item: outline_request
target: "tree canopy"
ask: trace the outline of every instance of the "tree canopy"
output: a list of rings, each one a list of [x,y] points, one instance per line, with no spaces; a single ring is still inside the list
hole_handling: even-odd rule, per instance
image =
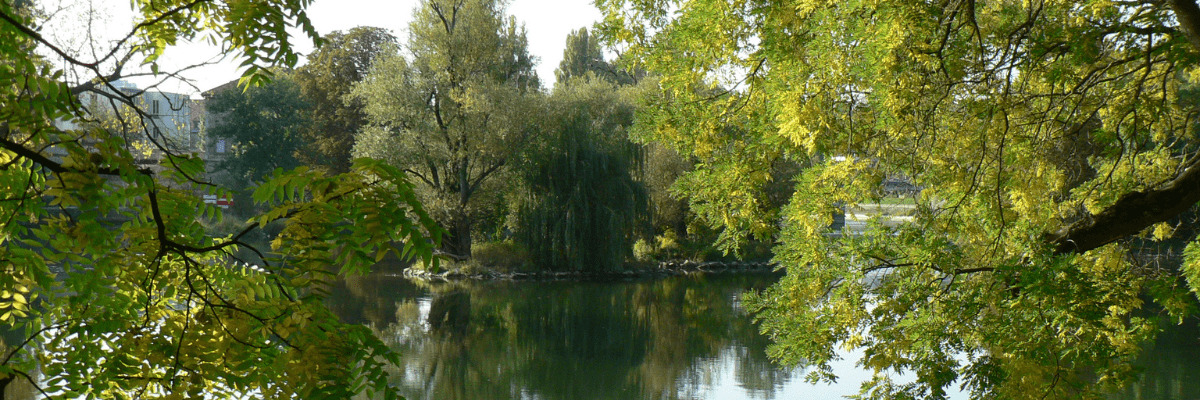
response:
[[[353,98],[363,102],[369,123],[356,137],[355,154],[383,159],[414,176],[423,200],[449,230],[450,238],[443,244],[446,252],[460,258],[470,257],[472,222],[479,212],[478,199],[497,192],[487,186],[506,166],[533,134],[541,99],[539,83],[527,47],[524,29],[513,19],[505,17],[501,2],[486,0],[450,1],[431,0],[420,3],[411,26],[407,49],[411,57],[395,52],[380,56],[370,74],[354,88]]]
[[[556,84],[560,83],[565,84],[573,78],[585,77],[590,72],[597,77],[621,84],[629,84],[634,82],[633,76],[629,73],[610,63],[605,60],[600,39],[594,35],[590,34],[586,27],[573,31],[568,34],[562,60],[555,72]]]
[[[1176,321],[1194,314],[1200,274],[1194,219],[1185,218],[1200,199],[1200,143],[1196,136],[1197,103],[1186,94],[1195,87],[1200,40],[1200,7],[1190,0],[1160,2],[1050,1],[673,1],[601,0],[606,16],[601,32],[638,65],[659,77],[660,96],[642,116],[639,130],[700,160],[682,183],[702,217],[722,230],[730,247],[749,234],[778,237],[775,260],[788,271],[786,278],[751,301],[775,343],[771,353],[782,361],[813,364],[815,377],[833,379],[828,364],[840,348],[863,350],[862,364],[878,373],[862,390],[868,398],[942,398],[956,384],[980,397],[1023,398],[1087,397],[1125,384],[1133,375],[1128,363],[1159,329],[1156,320]],[[900,175],[922,188],[914,220],[898,226],[876,219],[865,231],[831,235],[827,228],[839,207],[879,201],[882,179]],[[763,207],[759,194],[771,165],[780,160],[810,160],[815,164],[792,177],[796,192],[780,211]],[[1186,245],[1182,267],[1155,268],[1143,260]],[[891,382],[886,371],[911,371],[918,380],[910,385]]]
[[[346,32],[335,31],[324,36],[322,46],[307,56],[308,63],[296,70],[294,78],[305,98],[313,106],[308,111],[313,123],[302,132],[306,151],[299,155],[305,164],[315,168],[324,168],[336,173],[348,171],[352,158],[351,153],[355,135],[366,123],[366,116],[363,111],[361,101],[347,97],[354,85],[366,76],[376,56],[385,52],[396,43],[396,38],[385,29],[374,27],[355,27]]]
[[[381,366],[395,356],[366,327],[342,324],[323,306],[323,283],[336,273],[361,272],[388,253],[430,256],[440,232],[417,200],[403,172],[376,161],[358,160],[347,173],[329,177],[304,169],[275,172],[257,187],[254,198],[270,211],[237,224],[235,231],[208,233],[206,227],[223,218],[220,209],[203,203],[199,196],[226,192],[203,179],[204,163],[195,154],[180,154],[155,139],[153,116],[137,100],[138,93],[119,90],[112,82],[134,76],[174,79],[177,74],[157,71],[156,59],[181,39],[207,39],[244,61],[243,83],[260,84],[268,80],[270,68],[295,64],[298,58],[285,28],[296,25],[314,40],[318,39],[304,11],[307,0],[240,2],[206,1],[135,1],[135,20],[124,37],[91,55],[80,55],[50,41],[40,30],[55,14],[32,2],[0,0],[0,211],[0,324],[6,332],[0,363],[0,386],[23,380],[46,396],[73,398],[346,398],[364,391],[393,395]],[[162,153],[160,168],[143,168],[133,157],[129,132],[138,132]],[[120,119],[121,129],[106,129],[94,119],[107,113],[93,107],[129,107],[134,115]],[[246,243],[247,235],[274,221],[282,221],[282,231],[270,245]],[[105,100],[84,104],[78,96],[86,94]]]
[[[304,146],[302,131],[311,124],[310,107],[289,73],[278,73],[271,82],[242,90],[230,88],[213,93],[206,101],[205,107],[210,114],[206,132],[213,139],[225,139],[230,145],[227,157],[215,163],[214,169],[230,176],[219,183],[234,190],[245,188],[268,177],[277,169],[291,170],[301,165],[297,159]]]

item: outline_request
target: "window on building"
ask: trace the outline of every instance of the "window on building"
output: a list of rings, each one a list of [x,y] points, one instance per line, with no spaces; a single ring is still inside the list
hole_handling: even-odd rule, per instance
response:
[[[226,144],[225,139],[218,139],[216,143],[215,150],[216,153],[224,153],[226,148]]]
[[[151,113],[156,115],[159,114],[160,107],[159,102],[158,100],[153,100],[152,103],[152,109]]]
[[[194,133],[198,133],[200,129],[200,124],[198,119],[192,119],[191,124],[191,132]]]

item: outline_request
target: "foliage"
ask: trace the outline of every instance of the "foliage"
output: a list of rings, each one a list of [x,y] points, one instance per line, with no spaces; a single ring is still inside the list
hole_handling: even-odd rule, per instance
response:
[[[630,74],[604,60],[604,56],[599,39],[589,33],[586,27],[571,32],[567,37],[563,58],[555,72],[556,84],[565,84],[570,80],[586,77],[589,73],[599,78],[623,85],[634,83],[634,77]]]
[[[652,242],[649,242],[644,239],[637,240],[634,244],[633,250],[635,259],[643,262],[669,260],[674,260],[680,258],[682,248],[679,242],[679,238],[674,230],[667,230],[663,234],[655,236]]]
[[[380,55],[368,76],[354,88],[352,98],[363,103],[370,124],[356,135],[355,155],[382,158],[415,177],[422,200],[449,230],[450,239],[444,242],[445,252],[460,258],[470,257],[473,219],[480,213],[481,198],[500,194],[489,182],[500,174],[533,134],[540,104],[539,84],[527,48],[524,30],[513,19],[505,19],[502,3],[490,0],[449,1],[429,0],[421,3],[410,27],[409,49],[412,58],[407,58],[396,52]]]
[[[376,56],[385,52],[388,47],[395,44],[396,38],[383,28],[369,27],[355,27],[346,32],[335,31],[324,36],[322,46],[308,56],[306,64],[295,71],[294,78],[303,96],[311,105],[307,113],[312,121],[303,131],[305,150],[299,154],[299,158],[312,168],[322,168],[334,172],[344,172],[349,169],[354,136],[367,122],[361,101],[347,96],[354,85],[366,76]]]
[[[531,269],[529,264],[530,258],[528,249],[522,244],[513,240],[500,240],[480,243],[473,247],[472,259],[456,264],[467,268],[482,271],[517,272]]]
[[[1165,237],[1172,229],[1155,228],[1200,202],[1200,162],[1195,127],[1196,107],[1180,100],[1180,89],[1195,82],[1200,9],[1192,0],[1157,3],[1092,1],[1006,1],[927,2],[908,0],[860,1],[686,1],[612,0],[599,2],[606,15],[602,33],[642,68],[658,75],[659,97],[639,118],[639,132],[699,160],[678,184],[699,216],[722,231],[722,245],[734,247],[748,237],[768,238],[778,230],[776,260],[789,271],[786,278],[751,301],[775,343],[771,351],[779,361],[813,364],[815,378],[834,379],[828,365],[841,349],[863,349],[861,363],[878,373],[862,390],[868,398],[942,398],[953,384],[986,398],[1088,398],[1127,383],[1134,374],[1128,363],[1157,331],[1154,318],[1180,319],[1194,312],[1196,286],[1175,271],[1143,268],[1138,261],[1138,237]],[[877,201],[884,176],[906,176],[922,188],[916,220],[895,228],[875,221],[864,232],[826,233],[837,206]],[[775,163],[816,164],[788,178],[796,190],[785,207],[776,211],[762,200]],[[912,372],[918,381],[901,385],[886,379],[892,371]],[[1195,264],[1196,251],[1189,251],[1184,270]]]
[[[695,217],[689,212],[686,201],[676,197],[682,193],[672,192],[671,188],[678,179],[692,168],[691,163],[681,155],[671,148],[655,142],[648,142],[643,144],[643,157],[640,180],[646,187],[651,209],[651,222],[655,232],[664,232],[668,230],[673,230],[677,232],[686,232],[689,220]]]
[[[324,283],[336,274],[359,273],[390,251],[429,259],[440,233],[399,169],[362,159],[347,173],[329,178],[306,169],[275,172],[254,194],[270,211],[223,235],[206,235],[202,224],[222,219],[221,210],[200,200],[201,195],[227,193],[199,179],[206,166],[194,155],[177,154],[153,139],[151,115],[129,94],[112,87],[117,78],[157,73],[156,57],[180,39],[208,38],[244,60],[245,83],[263,83],[269,67],[293,64],[298,58],[283,27],[298,26],[316,39],[304,11],[307,1],[216,2],[134,1],[137,18],[128,35],[94,60],[76,56],[47,40],[37,30],[55,13],[41,12],[36,4],[0,0],[0,211],[0,325],[20,338],[8,343],[0,363],[0,385],[25,379],[45,396],[69,398],[346,398],[364,392],[396,397],[381,367],[397,357],[365,327],[341,324],[323,305]],[[136,163],[128,132],[138,132],[162,152],[161,165],[147,169]],[[104,103],[130,108],[135,114],[119,131],[95,128]],[[242,239],[271,221],[282,221],[284,227],[269,249],[247,245]],[[82,83],[66,79],[58,66],[88,73]],[[93,94],[108,101],[83,105],[76,95]],[[240,248],[259,256],[242,261],[232,256]],[[147,73],[129,61],[145,56]]]
[[[632,255],[635,261],[642,262],[642,263],[654,261],[657,257],[656,252],[656,248],[644,239],[639,239],[635,241],[632,250]]]
[[[225,139],[229,143],[228,156],[215,163],[216,171],[220,171],[218,181],[224,186],[236,189],[248,188],[251,183],[263,180],[277,169],[289,170],[300,166],[297,156],[303,152],[302,130],[311,125],[310,114],[311,105],[304,100],[296,83],[288,73],[277,73],[269,83],[240,90],[232,88],[217,91],[206,98],[206,108],[210,115],[206,132],[214,139]]]
[[[630,252],[637,226],[647,210],[645,188],[634,179],[640,149],[628,140],[626,129],[633,121],[633,88],[622,89],[613,84],[590,76],[559,83],[549,101],[552,109],[547,133],[537,149],[530,151],[525,171],[526,197],[520,209],[517,236],[529,249],[533,263],[543,269],[610,270],[621,269]]]

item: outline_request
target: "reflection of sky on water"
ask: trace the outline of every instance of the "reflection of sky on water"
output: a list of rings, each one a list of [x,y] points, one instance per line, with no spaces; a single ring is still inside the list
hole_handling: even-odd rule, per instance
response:
[[[804,378],[807,371],[803,368],[797,368],[792,372],[790,377],[772,390],[750,389],[738,384],[734,366],[738,361],[735,354],[722,357],[719,363],[723,364],[717,377],[705,385],[701,391],[694,393],[680,393],[680,398],[691,399],[744,399],[748,400],[801,399],[840,399],[858,394],[860,384],[872,377],[870,372],[856,366],[855,362],[863,356],[862,351],[842,352],[843,359],[830,364],[839,377],[838,383],[807,383]],[[970,394],[948,389],[950,400],[969,399]],[[907,383],[916,380],[911,376],[900,376],[893,375],[892,379],[898,383]]]

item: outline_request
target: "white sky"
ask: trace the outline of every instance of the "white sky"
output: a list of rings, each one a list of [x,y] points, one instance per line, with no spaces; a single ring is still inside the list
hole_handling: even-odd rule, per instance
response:
[[[530,53],[539,59],[536,69],[545,87],[552,86],[554,78],[553,72],[560,62],[567,35],[573,30],[590,26],[601,18],[599,11],[591,4],[591,0],[512,0],[509,4],[508,13],[524,24],[527,32]],[[308,14],[318,32],[323,35],[336,30],[344,31],[357,26],[374,26],[390,30],[403,45],[407,40],[407,28],[418,0],[315,0],[308,10]],[[63,13],[45,30],[54,41],[65,47],[77,47],[88,31],[129,29],[129,0],[49,0],[69,11]],[[216,48],[201,44],[190,44],[168,49],[160,63],[162,71],[174,71],[182,66],[198,63],[218,56]],[[236,62],[225,61],[217,65],[186,71],[183,76],[194,81],[202,91],[240,77]],[[100,15],[100,21],[90,28],[80,25],[78,16],[87,12],[89,1]],[[312,50],[312,43],[297,30],[293,35],[298,49],[304,54]],[[185,85],[163,85],[162,90],[190,93],[196,91]],[[147,79],[132,80],[143,87],[154,81]],[[119,37],[122,32],[109,32],[106,37]]]

